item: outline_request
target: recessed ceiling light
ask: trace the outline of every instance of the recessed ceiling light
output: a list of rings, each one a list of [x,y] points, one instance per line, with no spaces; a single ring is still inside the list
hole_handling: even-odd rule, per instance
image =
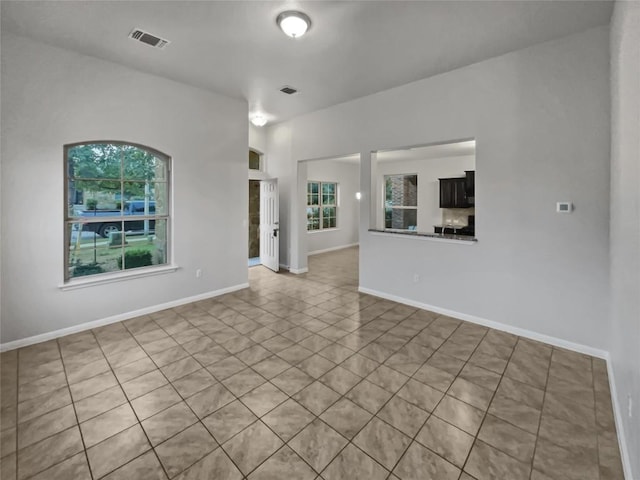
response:
[[[267,122],[267,118],[262,114],[259,113],[254,115],[250,118],[251,123],[256,126],[259,127],[265,126]]]
[[[293,38],[299,37],[305,34],[311,25],[311,19],[305,14],[298,11],[285,11],[278,15],[276,21],[278,25],[285,34]]]

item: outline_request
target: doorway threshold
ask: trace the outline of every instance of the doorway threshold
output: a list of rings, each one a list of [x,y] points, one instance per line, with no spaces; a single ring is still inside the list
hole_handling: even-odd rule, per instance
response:
[[[261,265],[260,257],[254,257],[248,259],[248,265],[249,267]]]

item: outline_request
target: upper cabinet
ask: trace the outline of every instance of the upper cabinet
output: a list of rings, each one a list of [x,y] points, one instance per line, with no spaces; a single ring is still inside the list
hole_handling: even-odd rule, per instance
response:
[[[475,196],[475,171],[471,170],[472,171],[465,171],[466,176],[465,179],[465,189],[466,193],[469,203],[473,204]]]
[[[439,179],[440,185],[440,208],[468,208],[474,206],[475,187],[474,183],[475,171],[466,171],[466,176],[457,178],[443,178]]]

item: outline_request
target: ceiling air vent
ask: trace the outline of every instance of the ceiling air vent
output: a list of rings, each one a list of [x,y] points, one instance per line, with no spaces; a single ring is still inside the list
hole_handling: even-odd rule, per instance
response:
[[[290,86],[285,86],[281,88],[280,91],[286,94],[291,95],[297,93],[297,89],[294,88]]]
[[[170,43],[169,41],[158,37],[142,30],[136,28],[129,34],[129,38],[137,40],[150,46],[162,49],[168,44]]]

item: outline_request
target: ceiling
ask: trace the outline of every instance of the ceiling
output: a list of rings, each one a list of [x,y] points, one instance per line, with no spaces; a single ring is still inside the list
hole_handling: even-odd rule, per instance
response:
[[[250,113],[263,112],[270,122],[279,122],[296,116],[451,70],[538,43],[609,23],[612,9],[611,1],[383,1],[56,1],[1,1],[2,30],[29,37],[53,45],[126,65],[130,67],[247,101]],[[281,11],[297,8],[311,17],[312,25],[305,37],[290,39],[277,28],[275,18]],[[165,49],[155,49],[127,38],[135,27],[172,41]],[[278,91],[284,84],[296,87],[300,92],[289,97]]]

